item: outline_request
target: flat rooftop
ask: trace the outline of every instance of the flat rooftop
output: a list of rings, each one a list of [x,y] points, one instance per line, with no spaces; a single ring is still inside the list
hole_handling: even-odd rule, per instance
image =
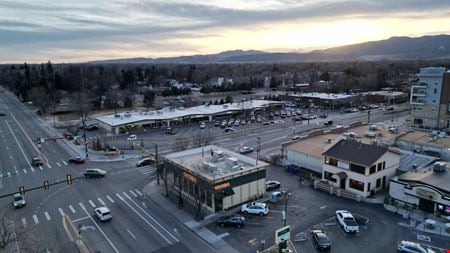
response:
[[[442,148],[450,148],[450,137],[438,137],[434,138],[430,136],[430,133],[424,132],[415,131],[413,132],[409,132],[403,136],[399,137],[397,141],[401,141],[414,144],[432,146]]]
[[[419,170],[413,171],[408,172],[398,176],[398,180],[414,183],[418,182],[432,186],[446,192],[448,197],[450,194],[450,183],[449,185],[450,180],[449,163],[444,163],[447,167],[447,172],[435,172],[433,169],[433,164],[427,167]]]
[[[395,138],[400,135],[406,133],[400,129],[396,132],[390,132],[389,129],[392,125],[381,122],[372,124],[370,126],[376,126],[376,130],[369,130],[369,125],[365,125],[351,128],[347,127],[336,128],[335,129],[320,135],[310,137],[306,136],[302,139],[285,145],[284,148],[318,157],[321,157],[326,148],[334,144],[334,143],[347,136],[358,139],[363,143],[369,144],[376,140],[381,143],[385,143],[390,146],[394,144]]]
[[[204,105],[186,108],[181,107],[177,108],[166,108],[155,111],[134,111],[115,115],[99,116],[95,119],[111,126],[118,126],[147,120],[151,121],[156,120],[167,120],[180,118],[188,116],[202,115],[206,116],[234,111],[244,110],[248,110],[267,107],[271,105],[280,104],[283,102],[267,100],[252,100],[248,101],[218,105]]]
[[[256,159],[237,153],[215,145],[210,145],[208,146],[186,150],[165,155],[164,158],[182,167],[189,172],[200,177],[202,177],[210,181],[220,180],[228,177],[232,177],[250,173],[254,171],[265,169],[268,165],[266,162],[258,161]]]
[[[356,94],[348,94],[330,93],[326,93],[315,92],[311,93],[289,93],[290,96],[305,97],[309,97],[323,99],[335,100],[340,99],[349,98],[359,96]]]

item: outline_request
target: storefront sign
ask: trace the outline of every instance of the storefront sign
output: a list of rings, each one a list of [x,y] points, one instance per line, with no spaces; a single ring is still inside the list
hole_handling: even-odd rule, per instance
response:
[[[189,180],[190,181],[194,183],[197,183],[197,178],[194,176],[186,172],[183,172],[183,176]]]
[[[349,168],[349,163],[344,162],[340,161],[338,161],[337,166],[338,167],[342,169],[344,169],[348,170]]]
[[[213,187],[215,191],[220,190],[226,188],[230,186],[230,183],[228,182],[224,182],[219,184],[218,184]]]
[[[431,200],[436,200],[437,197],[435,192],[429,191],[422,188],[416,188],[416,194],[420,197],[425,198]]]

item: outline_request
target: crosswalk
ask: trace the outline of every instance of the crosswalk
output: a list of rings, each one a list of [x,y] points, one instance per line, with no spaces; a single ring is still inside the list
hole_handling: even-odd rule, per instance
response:
[[[65,207],[59,207],[56,212],[52,212],[49,210],[42,212],[34,214],[30,217],[21,217],[20,220],[21,226],[26,227],[30,225],[37,225],[43,222],[49,222],[53,220],[58,220],[67,214],[70,215],[85,214],[85,210],[89,210],[97,207],[104,206],[110,206],[118,201],[132,196],[136,199],[144,195],[142,192],[137,189],[125,191],[119,193],[107,195],[103,197],[98,197],[94,199],[88,199],[87,201],[83,202],[74,203],[70,204]],[[58,217],[52,217],[50,213],[54,216],[56,215]]]
[[[157,175],[156,168],[153,168],[155,167],[148,165],[150,166],[145,166],[138,168],[138,171],[146,177],[150,179],[152,179],[156,178]]]
[[[19,168],[15,167],[11,169],[6,168],[0,169],[0,179],[3,178],[8,178],[14,176],[16,176],[22,174],[35,173],[33,172],[43,171],[48,168],[49,169],[51,169],[53,163],[53,166],[61,167],[65,166],[69,166],[69,164],[65,161],[61,159],[62,160],[50,161],[46,164],[41,166],[31,167],[20,169]]]

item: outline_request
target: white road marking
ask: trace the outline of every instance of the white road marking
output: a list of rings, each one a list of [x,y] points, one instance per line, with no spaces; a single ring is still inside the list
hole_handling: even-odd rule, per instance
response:
[[[57,166],[61,167],[61,164],[57,162],[56,161]]]
[[[115,202],[108,194],[106,197],[111,203],[115,203]]]
[[[145,175],[152,173],[154,172],[152,171],[147,171],[145,172],[140,172]]]
[[[48,212],[44,212],[45,218],[46,216],[47,221],[50,221],[51,219],[50,214],[49,216]]]
[[[0,178],[0,189],[3,188],[3,185],[1,177]]]
[[[10,131],[14,138],[22,153],[25,158],[25,159],[30,167],[31,167],[31,165],[29,161],[29,158],[25,153],[17,138],[13,132],[7,120],[6,123]],[[11,115],[19,126],[21,127],[18,122],[15,118],[13,114],[11,114]],[[24,133],[26,134],[25,131]]]
[[[139,194],[137,195],[143,196],[143,194],[137,189],[134,190]]]
[[[39,168],[42,172],[43,168],[42,165],[41,167],[40,165]]]
[[[30,167],[31,171],[34,172],[35,172],[35,169],[32,167]]]
[[[62,161],[65,166],[69,165],[67,163],[67,161],[66,163],[63,159]]]
[[[12,161],[13,159],[13,158],[11,154],[9,156]]]
[[[80,207],[84,210],[86,210],[85,205],[84,207],[83,203],[80,202],[78,203]]]
[[[48,168],[52,168],[50,164],[46,164],[46,165]]]
[[[32,216],[35,224],[38,224],[39,222],[39,221],[36,215],[34,215]]]
[[[74,220],[72,220],[73,223],[86,219],[90,218],[87,216],[85,217],[84,217]]]
[[[61,216],[65,216],[65,215],[64,211],[60,208],[58,208],[58,210],[61,215]]]
[[[116,248],[112,242],[103,231],[99,225],[98,227],[98,224],[96,222],[90,215],[84,207],[83,209],[93,223],[105,238],[116,253],[119,253],[118,249]],[[82,204],[83,203],[79,203],[81,207]]]
[[[126,229],[129,234],[134,238],[132,239],[136,239],[136,238],[132,232],[131,234],[131,231],[127,229]]]
[[[10,177],[11,177],[11,173],[9,172],[7,172],[7,176]],[[26,169],[25,172],[26,174]]]
[[[24,168],[23,171],[26,175],[27,171],[26,168],[25,170]],[[8,171],[8,173],[9,173],[9,172]]]
[[[104,201],[100,198],[97,198],[100,203],[104,206],[106,205]]]
[[[88,201],[90,205],[94,208],[96,207],[95,203],[91,200]]]
[[[22,222],[22,224],[25,228],[27,224],[27,223],[25,218],[22,218],[21,220]]]
[[[9,148],[10,147],[6,146],[6,149],[9,150]]]
[[[69,209],[70,209],[72,213],[76,213],[76,212],[72,205],[69,205]]]
[[[129,191],[134,197],[138,197],[138,195],[131,190]]]

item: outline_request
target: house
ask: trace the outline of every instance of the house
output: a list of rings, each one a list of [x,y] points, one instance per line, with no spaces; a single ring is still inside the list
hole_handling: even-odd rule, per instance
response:
[[[372,195],[376,192],[385,190],[391,177],[395,176],[398,167],[400,162],[400,153],[397,151],[376,143],[368,144],[350,138],[340,140],[323,152],[323,170],[322,179],[334,186],[348,191],[364,197]]]

